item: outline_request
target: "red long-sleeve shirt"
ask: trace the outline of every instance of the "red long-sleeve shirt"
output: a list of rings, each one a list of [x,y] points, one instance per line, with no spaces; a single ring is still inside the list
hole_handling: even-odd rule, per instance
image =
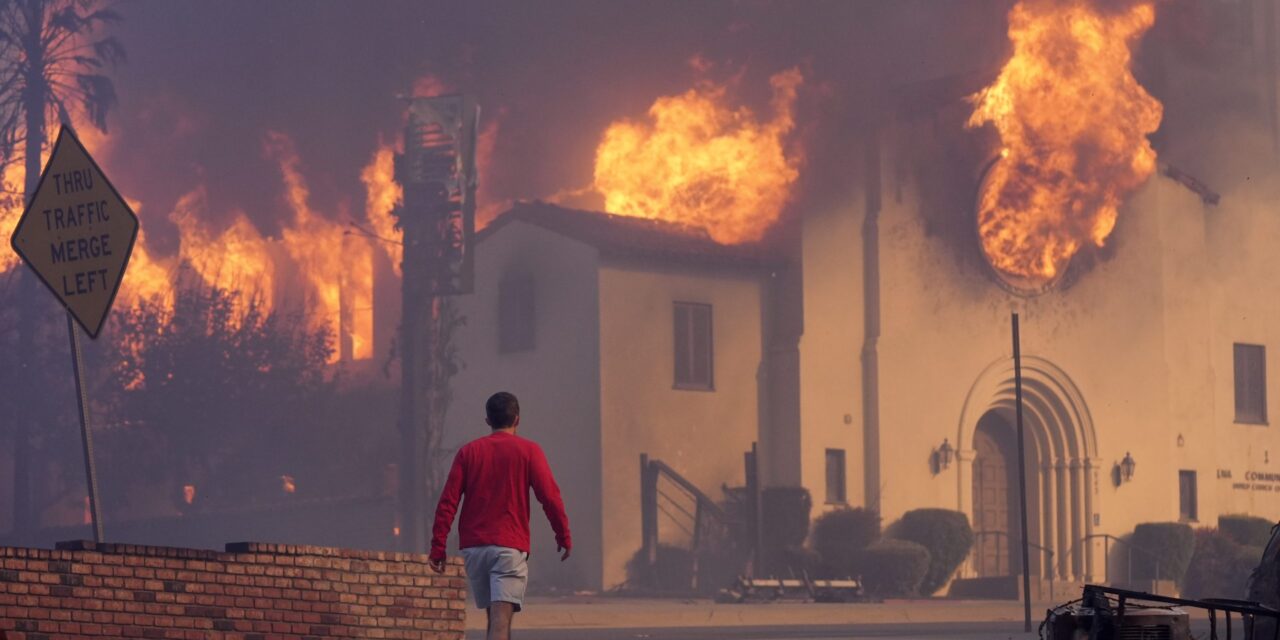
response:
[[[505,546],[526,552],[530,550],[530,514],[529,493],[532,489],[555,533],[558,546],[571,549],[569,525],[559,490],[542,450],[536,443],[508,432],[496,431],[490,435],[468,443],[457,452],[436,509],[430,557],[439,561],[446,556],[446,542],[459,502],[463,497],[459,528],[461,548],[489,545]]]

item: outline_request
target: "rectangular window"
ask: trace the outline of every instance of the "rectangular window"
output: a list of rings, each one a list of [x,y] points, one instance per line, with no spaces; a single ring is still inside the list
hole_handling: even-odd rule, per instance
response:
[[[1198,521],[1197,489],[1197,480],[1195,471],[1181,470],[1179,474],[1180,517],[1181,521]]]
[[[1236,343],[1234,347],[1234,390],[1236,422],[1251,424],[1267,424],[1266,400],[1265,349],[1262,345],[1253,345]]]
[[[535,346],[535,310],[534,283],[531,277],[521,276],[504,278],[499,284],[498,322],[499,328],[499,353],[511,353],[534,350]]]
[[[846,504],[846,482],[845,451],[841,449],[826,449],[826,503],[831,504]]]
[[[714,388],[713,381],[712,306],[707,304],[675,302],[674,309],[674,385],[676,389],[710,390]]]

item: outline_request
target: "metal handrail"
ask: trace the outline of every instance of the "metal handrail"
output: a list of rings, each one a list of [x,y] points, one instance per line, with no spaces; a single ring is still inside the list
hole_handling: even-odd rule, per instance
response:
[[[1112,581],[1109,563],[1110,559],[1109,547],[1112,540],[1123,545],[1130,551],[1127,555],[1127,584],[1133,584],[1132,561],[1132,552],[1137,551],[1154,562],[1156,571],[1156,580],[1163,580],[1160,557],[1154,551],[1135,545],[1130,541],[1105,533],[1095,533],[1083,537],[1072,546],[1069,557],[1075,557],[1082,545],[1096,538],[1104,538],[1104,570],[1108,582]]]
[[[1027,541],[1028,547],[1036,549],[1047,556],[1048,564],[1050,569],[1048,573],[1049,585],[1049,589],[1051,597],[1055,590],[1055,578],[1056,570],[1054,566],[1054,552],[1052,549],[1045,547],[1033,542]],[[1001,535],[1007,540],[1010,537],[1007,531],[993,530],[974,531],[974,543],[969,553],[973,554],[973,548],[977,546],[979,540],[988,535],[996,535],[998,540]],[[1029,569],[1025,567],[1022,569],[1026,571]]]
[[[705,520],[709,518],[721,526],[729,524],[728,514],[717,502],[664,462],[650,458],[645,454],[640,454],[641,476],[641,512],[642,550],[648,564],[652,566],[657,561],[658,537],[658,513],[665,514],[670,521],[690,536],[693,555],[692,587],[697,590],[699,578],[698,551],[703,547],[706,527]],[[663,476],[692,500],[693,504],[692,512],[677,499],[679,491],[668,493],[660,488],[659,483]],[[691,526],[687,527],[684,518]]]
[[[649,463],[663,475],[693,496],[700,505],[710,511],[711,515],[723,521],[727,516],[719,504],[663,461],[650,458]]]

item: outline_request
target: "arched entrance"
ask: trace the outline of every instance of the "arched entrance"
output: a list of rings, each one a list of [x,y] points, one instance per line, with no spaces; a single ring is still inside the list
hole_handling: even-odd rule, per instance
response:
[[[1026,457],[1029,539],[1032,545],[1030,574],[1044,576],[1052,572],[1062,581],[1087,580],[1094,575],[1093,545],[1081,543],[1092,532],[1098,455],[1093,424],[1082,395],[1066,373],[1043,357],[1023,356],[1023,388],[1024,438]],[[1017,549],[1020,536],[1015,420],[1015,387],[1013,359],[1003,358],[989,365],[978,377],[970,391],[962,412],[958,438],[958,507],[970,516],[976,532],[1002,523],[1007,535],[989,534],[980,536],[966,571],[973,576],[1017,574],[1020,552],[996,551],[993,537],[1005,538],[1001,544]],[[1005,487],[1004,504],[1009,516],[1001,515],[1000,483]]]
[[[1017,555],[1011,552],[1019,536],[1016,467],[1016,444],[1012,428],[993,410],[982,417],[974,434],[974,457],[972,462],[973,528],[976,534],[974,553],[974,567],[979,577],[993,577],[1016,574]]]

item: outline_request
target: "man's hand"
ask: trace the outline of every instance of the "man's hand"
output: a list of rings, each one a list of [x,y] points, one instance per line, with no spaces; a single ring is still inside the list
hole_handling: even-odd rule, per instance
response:
[[[570,549],[565,547],[558,546],[557,550],[562,552],[561,557],[562,562],[566,560],[570,557]]]
[[[438,560],[436,559],[430,559],[429,564],[432,570],[437,573],[444,573],[446,566],[446,558],[442,558]]]

